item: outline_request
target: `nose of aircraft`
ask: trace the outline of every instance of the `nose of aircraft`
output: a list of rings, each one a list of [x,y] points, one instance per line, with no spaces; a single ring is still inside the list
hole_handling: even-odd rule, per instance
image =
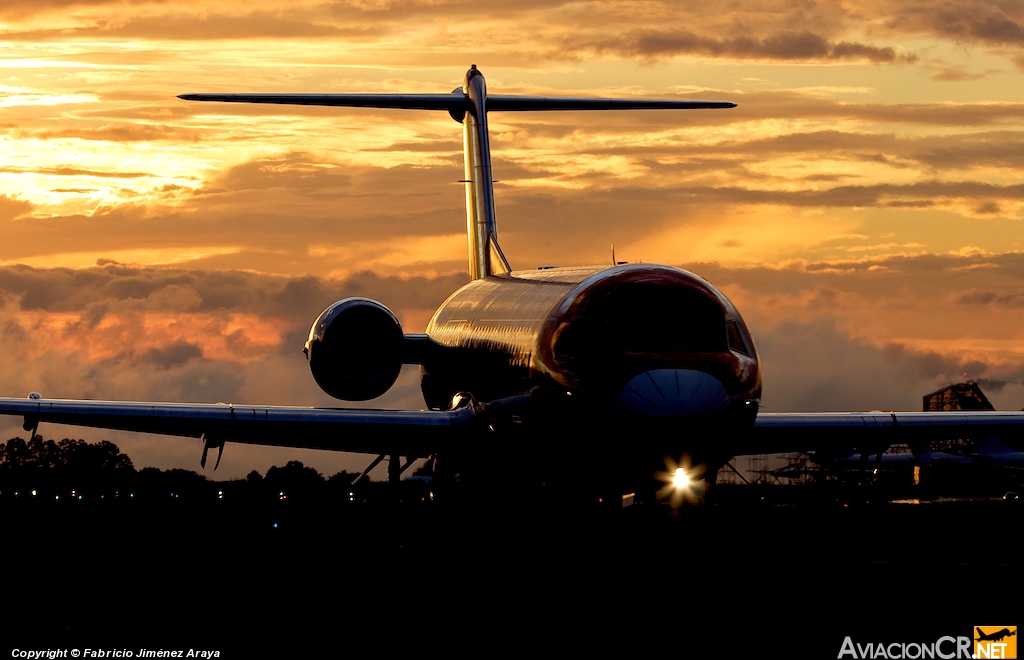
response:
[[[728,404],[728,395],[724,387],[718,379],[702,371],[683,369],[658,369],[640,373],[628,382],[618,397],[620,404],[632,411],[652,418],[698,418],[706,416]]]

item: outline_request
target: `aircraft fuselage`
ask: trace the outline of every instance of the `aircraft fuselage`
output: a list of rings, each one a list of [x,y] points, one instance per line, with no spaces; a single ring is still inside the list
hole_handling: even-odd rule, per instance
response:
[[[725,296],[704,279],[680,269],[654,265],[538,269],[476,279],[455,292],[437,309],[425,332],[443,350],[436,360],[424,361],[422,389],[429,408],[446,408],[455,393],[468,392],[483,402],[547,387],[603,399],[613,409],[642,418],[698,420],[721,414],[745,415],[752,424],[761,392],[759,361],[750,335],[737,310]]]

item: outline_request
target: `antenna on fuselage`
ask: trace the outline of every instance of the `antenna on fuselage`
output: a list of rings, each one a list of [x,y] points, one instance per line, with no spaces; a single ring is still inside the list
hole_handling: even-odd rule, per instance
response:
[[[469,273],[473,279],[507,274],[511,269],[497,241],[487,115],[491,111],[590,110],[681,109],[735,108],[736,103],[720,101],[618,99],[488,95],[483,74],[473,64],[466,74],[462,86],[449,94],[184,94],[178,97],[184,100],[356,107],[445,110],[463,126],[468,241],[469,245]]]

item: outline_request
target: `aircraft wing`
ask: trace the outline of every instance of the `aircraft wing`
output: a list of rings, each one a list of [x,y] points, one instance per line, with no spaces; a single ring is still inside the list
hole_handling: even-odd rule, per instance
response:
[[[489,416],[504,406],[516,408],[532,398],[529,393],[481,406],[469,400],[450,411],[384,410],[245,405],[72,400],[32,398],[0,398],[0,414],[22,416],[27,431],[43,422],[200,438],[204,436],[213,444],[232,442],[377,454],[386,451],[410,457],[424,457],[457,444],[478,430]],[[883,448],[897,442],[976,437],[981,434],[1010,436],[1024,434],[1024,412],[953,412],[791,413],[759,413],[752,431],[737,440],[735,455],[855,448]]]
[[[252,103],[298,105],[416,109],[437,110],[469,110],[470,104],[466,96],[459,89],[459,94],[182,94],[177,97],[183,100],[198,101]]]
[[[0,398],[0,414],[24,416],[24,428],[31,431],[41,422],[46,422],[199,438],[205,436],[213,445],[228,441],[241,443],[356,452],[377,454],[385,450],[409,457],[426,457],[459,441],[462,433],[470,429],[476,416],[476,407],[469,401],[451,411],[411,411],[204,404],[97,401],[30,398]]]
[[[964,411],[943,411],[937,412],[808,413],[758,413],[752,434],[742,442],[740,454],[753,454],[787,452],[802,452],[848,447],[887,446],[894,443],[921,440],[968,438],[983,435],[1019,435],[1024,433],[1024,412]]]

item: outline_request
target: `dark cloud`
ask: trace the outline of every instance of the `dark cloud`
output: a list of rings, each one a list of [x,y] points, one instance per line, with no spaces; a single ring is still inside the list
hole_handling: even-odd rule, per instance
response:
[[[931,167],[947,169],[980,166],[1015,168],[1024,167],[1024,132],[1012,131],[994,131],[977,134],[954,135],[913,140],[906,143],[906,148],[902,150],[908,158],[921,162]]]
[[[935,80],[954,82],[978,80],[987,76],[983,73],[972,73],[959,69],[951,69],[936,74],[931,77]]]
[[[139,361],[153,364],[165,369],[181,365],[193,359],[202,358],[202,351],[198,346],[185,342],[177,342],[165,347],[150,349],[138,356]]]
[[[120,2],[115,0],[30,2],[13,0],[0,7],[0,14],[12,27],[33,18],[74,16],[77,20],[49,29],[38,29],[38,21],[26,24],[27,30],[7,29],[7,41],[121,38],[158,40],[297,39],[342,39],[349,42],[391,39],[432,22],[444,24],[467,23],[505,31],[522,30],[529,38],[511,40],[495,39],[476,53],[505,61],[537,62],[539,58],[577,59],[602,53],[651,61],[681,55],[776,61],[858,61],[878,63],[911,62],[917,58],[889,44],[921,35],[960,43],[969,42],[1016,47],[1024,43],[1024,13],[1018,3],[977,0],[914,0],[903,3],[860,3],[855,8],[833,3],[780,3],[770,0],[743,3],[719,2],[685,5],[651,2],[635,4],[524,1],[490,3],[485,7],[465,1],[328,2],[312,7],[258,5],[244,12],[237,3],[205,3],[200,7],[173,7],[161,2]],[[431,47],[446,54],[418,54],[415,64],[433,66],[452,61],[447,52],[465,52],[463,31],[451,28],[431,34]],[[949,72],[937,74],[945,80],[964,75]],[[564,25],[570,25],[573,37],[566,39]]]
[[[764,393],[762,401],[765,412],[820,411],[920,410],[923,395],[947,383],[960,381],[964,371],[978,375],[989,369],[985,364],[971,361],[966,362],[933,352],[919,351],[897,343],[879,346],[852,339],[827,320],[807,323],[784,322],[769,328],[752,328],[763,365]]]
[[[889,63],[899,61],[915,61],[915,55],[898,55],[892,47],[878,47],[852,42],[831,43],[823,36],[809,32],[782,32],[761,37],[745,36],[726,38],[704,36],[685,30],[636,30],[614,38],[588,42],[587,37],[574,38],[566,43],[564,52],[578,52],[591,49],[599,53],[611,53],[649,59],[654,59],[691,54],[742,59],[793,60],[865,60],[877,63]]]
[[[320,311],[340,298],[358,296],[376,299],[396,308],[435,308],[453,291],[468,280],[463,274],[433,278],[409,278],[389,277],[367,272],[358,272],[344,280],[328,280],[310,276],[287,277],[240,271],[202,271],[167,267],[157,268],[110,263],[93,268],[77,269],[57,268],[43,269],[20,265],[0,267],[0,292],[18,298],[21,309],[51,312],[80,312],[102,303],[121,310],[176,309],[174,295],[159,295],[186,291],[195,296],[195,304],[189,307],[195,311],[220,313],[239,312],[294,319],[301,325],[308,325]]]
[[[1019,2],[958,2],[940,1],[909,3],[895,9],[895,26],[902,28],[928,28],[936,34],[958,41],[979,41],[1001,45],[1024,45],[1024,9]]]
[[[1018,309],[1024,306],[1024,292],[1013,294],[998,294],[992,291],[973,290],[960,295],[957,299],[958,303],[966,305],[991,305],[997,307],[1004,307],[1014,309]]]
[[[997,379],[979,378],[974,380],[984,392],[1000,392],[1009,384],[1006,380]]]
[[[865,60],[876,63],[901,62],[913,62],[917,60],[917,56],[913,53],[897,54],[892,47],[877,47],[854,42],[840,42],[831,47],[826,59],[839,60]]]

